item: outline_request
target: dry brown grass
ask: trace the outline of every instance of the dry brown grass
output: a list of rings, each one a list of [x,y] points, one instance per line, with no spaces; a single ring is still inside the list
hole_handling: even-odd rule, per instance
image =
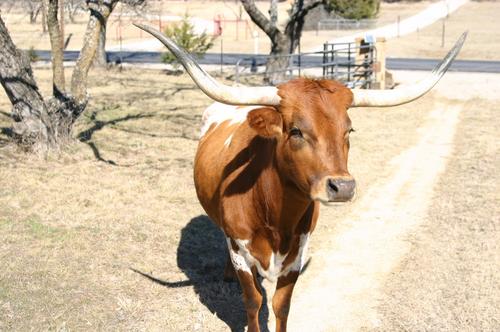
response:
[[[379,301],[383,319],[379,331],[498,331],[500,327],[499,311],[500,305],[500,254],[499,235],[500,215],[498,188],[500,184],[498,135],[496,118],[499,109],[497,105],[480,99],[475,99],[466,103],[457,132],[454,151],[446,173],[441,178],[435,191],[432,205],[426,219],[418,230],[407,239],[413,245],[410,252],[386,282],[383,296]]]
[[[401,38],[392,39],[387,42],[387,53],[389,57],[427,58],[442,58],[464,31],[468,30],[469,34],[466,42],[458,57],[460,59],[469,59],[500,60],[500,22],[497,17],[500,7],[500,2],[496,1],[472,1],[460,8],[455,12],[446,20],[445,29],[445,46],[441,48],[442,25],[442,21],[437,22],[417,32],[405,36]]]
[[[238,286],[221,282],[221,278],[225,257],[224,241],[221,235],[205,216],[197,201],[192,180],[192,164],[201,112],[210,102],[186,76],[167,76],[158,71],[138,70],[91,72],[91,103],[75,127],[75,137],[80,139],[58,158],[50,157],[46,160],[22,154],[6,143],[7,136],[0,136],[0,267],[0,330],[45,330],[49,329],[98,330],[227,331],[229,326],[238,332],[243,330],[245,319]],[[353,109],[350,114],[357,132],[352,136],[350,168],[358,181],[361,195],[376,180],[390,175],[386,162],[417,141],[419,126],[440,95],[436,92],[410,105],[387,109]],[[488,304],[492,297],[500,293],[482,294],[483,288],[495,293],[489,269],[450,270],[456,260],[447,260],[431,269],[423,263],[412,267],[408,273],[441,275],[435,271],[451,271],[475,278],[471,284],[478,302]],[[449,256],[484,265],[491,264],[493,246],[479,246],[478,237],[471,237],[468,223],[456,223],[457,235],[439,240],[446,243],[466,243],[462,247],[467,253],[464,257],[451,250]],[[311,246],[312,253],[330,244],[336,220],[349,212],[350,204],[324,210]],[[478,187],[475,196],[471,195],[462,204],[478,204],[486,209],[470,215],[487,225],[493,207],[475,197],[485,197],[487,202],[499,197],[488,187]],[[487,112],[477,121],[462,127],[474,135],[487,138],[494,144],[493,112]],[[454,186],[446,199],[460,205],[461,184],[466,180],[461,169],[451,169],[446,177]],[[477,183],[492,178],[499,162],[486,158],[473,182]],[[429,225],[438,220],[461,218],[454,210],[438,206],[430,216]],[[467,316],[475,315],[488,327],[488,317],[498,312],[498,307],[484,311],[482,307],[468,309]],[[10,108],[7,97],[0,95],[0,127],[8,127],[10,122],[7,116]],[[451,293],[450,301],[439,304],[444,314],[463,308],[453,302],[462,300],[461,294]],[[389,313],[405,314],[404,308],[388,300],[387,327],[397,323]],[[50,70],[40,69],[35,73],[45,93],[49,91]],[[411,291],[414,284],[396,276],[392,283],[403,294]],[[452,279],[440,279],[441,289],[453,289],[462,276]],[[426,239],[415,242],[418,247],[422,242],[424,257],[435,254]],[[470,145],[467,135],[460,143],[475,151],[482,151],[480,142]],[[435,305],[432,298],[421,302],[416,299],[417,309]],[[480,109],[470,107],[463,121],[467,121]],[[487,239],[498,239],[498,234],[488,228]],[[424,329],[423,321],[417,320],[413,327]],[[432,289],[433,284],[423,283],[417,286]],[[474,228],[472,235],[484,234]],[[424,319],[425,310],[416,311]],[[454,158],[462,159],[458,151]]]

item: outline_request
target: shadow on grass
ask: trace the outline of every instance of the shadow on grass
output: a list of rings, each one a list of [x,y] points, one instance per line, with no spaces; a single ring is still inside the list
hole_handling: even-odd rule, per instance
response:
[[[170,282],[159,279],[140,271],[131,269],[152,281],[169,288],[183,287],[192,285],[201,302],[213,313],[228,325],[233,332],[244,332],[247,320],[241,290],[237,282],[223,282],[223,273],[226,260],[228,256],[226,241],[223,233],[207,216],[201,215],[192,219],[181,231],[181,239],[177,251],[177,265],[187,276],[189,280],[177,282]],[[267,306],[263,305],[259,317],[262,332],[268,331],[267,324],[269,313]],[[263,288],[264,303],[268,302]]]
[[[84,143],[86,143],[92,150],[96,159],[103,162],[113,165],[117,166],[116,162],[112,160],[107,160],[102,157],[100,152],[96,145],[92,140],[92,137],[95,132],[103,129],[104,127],[131,120],[151,117],[154,115],[145,114],[141,114],[129,115],[111,120],[106,121],[96,120],[97,112],[93,112],[90,116],[90,120],[93,122],[93,126],[88,129],[82,131],[77,135],[77,139]]]
[[[11,119],[11,113],[9,112],[10,113],[3,111],[0,110],[0,115],[2,115],[9,119]]]
[[[12,133],[12,128],[5,127],[1,127],[0,130],[0,146],[4,146],[12,142],[13,132]]]

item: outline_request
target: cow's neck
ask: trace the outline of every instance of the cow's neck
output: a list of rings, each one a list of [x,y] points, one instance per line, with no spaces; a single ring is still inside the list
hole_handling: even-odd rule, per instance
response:
[[[262,202],[261,210],[266,212],[264,216],[265,222],[275,230],[279,232],[281,237],[288,238],[304,232],[304,225],[301,225],[302,216],[304,216],[313,203],[309,196],[300,190],[286,179],[281,176],[276,164],[271,168],[275,171],[263,171],[259,179],[254,194],[263,199],[254,201]]]

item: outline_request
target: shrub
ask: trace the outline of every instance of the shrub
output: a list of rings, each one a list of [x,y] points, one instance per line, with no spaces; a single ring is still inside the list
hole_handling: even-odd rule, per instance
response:
[[[372,18],[376,16],[378,12],[380,4],[380,0],[329,0],[328,5],[329,9],[335,12],[336,14],[348,19],[358,19]]]
[[[194,30],[194,26],[190,23],[188,15],[185,15],[179,23],[172,24],[164,29],[165,35],[172,39],[177,44],[196,57],[201,57],[207,50],[213,46],[214,37],[209,35],[204,32],[201,34],[196,34]],[[165,63],[171,64],[175,67],[179,66],[177,59],[171,52],[168,51],[162,55],[162,61]]]
[[[33,46],[29,46],[31,47],[26,51],[25,51],[30,62],[35,62],[39,60],[39,57],[35,50]]]

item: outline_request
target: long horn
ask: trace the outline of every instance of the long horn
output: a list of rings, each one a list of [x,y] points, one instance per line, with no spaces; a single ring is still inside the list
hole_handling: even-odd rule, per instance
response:
[[[452,62],[458,54],[464,43],[468,32],[464,32],[453,47],[439,65],[435,67],[431,74],[426,78],[416,83],[400,85],[400,86],[392,90],[364,90],[356,89],[352,90],[354,97],[351,107],[360,107],[364,106],[369,107],[377,107],[394,106],[410,102],[420,97],[430,90],[438,82],[448,69]]]
[[[275,87],[234,87],[222,84],[209,75],[206,71],[202,69],[190,54],[178,46],[170,39],[154,28],[141,24],[134,23],[135,26],[151,34],[164,44],[177,58],[182,64],[194,81],[204,93],[213,99],[222,103],[236,105],[262,105],[277,106],[280,102],[280,98]]]

